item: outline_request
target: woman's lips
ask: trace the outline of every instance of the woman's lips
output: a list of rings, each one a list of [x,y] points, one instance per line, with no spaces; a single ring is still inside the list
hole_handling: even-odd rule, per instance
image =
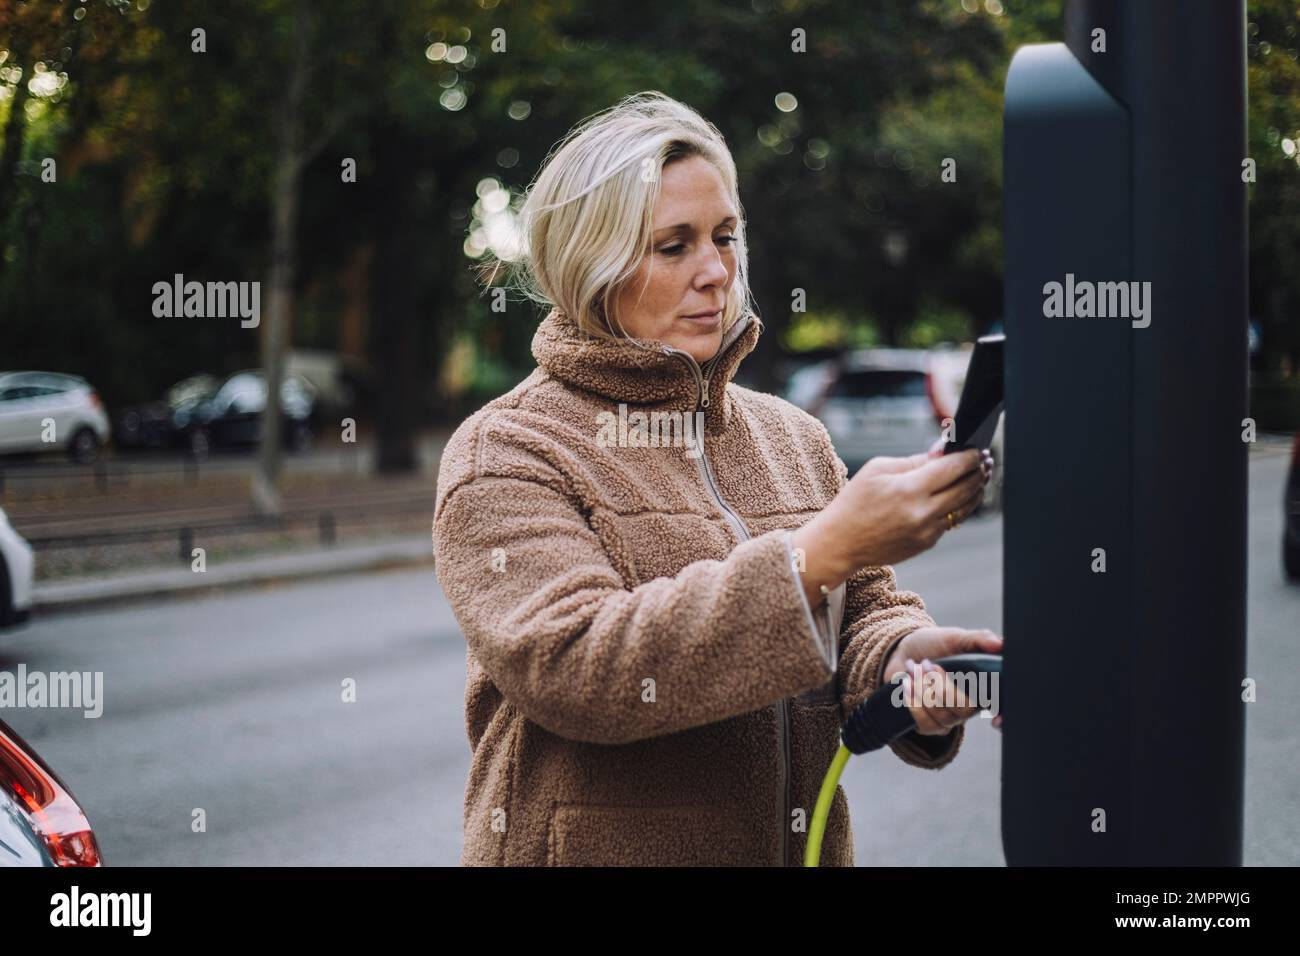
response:
[[[722,311],[720,308],[717,311],[703,315],[694,315],[682,316],[688,320],[703,323],[710,323],[720,320]]]

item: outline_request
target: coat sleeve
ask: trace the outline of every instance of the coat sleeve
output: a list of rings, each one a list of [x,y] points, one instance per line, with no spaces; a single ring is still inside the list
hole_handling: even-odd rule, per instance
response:
[[[847,720],[857,706],[879,688],[883,680],[882,669],[898,642],[915,629],[935,625],[920,597],[913,592],[898,590],[892,567],[863,567],[846,582],[845,617],[841,635],[839,692],[842,722]],[[895,740],[890,747],[905,762],[922,768],[939,769],[954,759],[964,736],[965,724],[959,724],[946,735],[930,736],[913,731]]]
[[[840,658],[838,664],[838,691],[842,723],[882,684],[882,669],[900,640],[915,629],[935,625],[920,596],[913,592],[898,590],[893,569],[887,566],[861,568],[845,582],[844,611],[840,634]],[[923,735],[914,730],[894,741],[890,749],[907,764],[929,769],[941,769],[954,759],[964,738],[965,724],[953,728],[947,735]],[[828,433],[818,421],[823,446],[833,461],[837,479],[836,492],[847,482],[847,467],[835,452]]]
[[[834,675],[837,649],[831,635],[815,622],[795,570],[786,531],[773,531],[737,545],[725,560],[696,560],[675,575],[629,586],[612,561],[604,543],[618,536],[596,532],[610,516],[584,507],[557,481],[479,473],[438,498],[433,529],[436,574],[473,653],[506,699],[530,720],[559,736],[590,742],[618,744],[675,732],[744,714],[826,683]]]

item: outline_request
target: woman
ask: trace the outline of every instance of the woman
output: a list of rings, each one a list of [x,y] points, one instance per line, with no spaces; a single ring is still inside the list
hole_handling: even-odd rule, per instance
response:
[[[553,307],[532,339],[537,368],[520,384],[467,419],[449,441],[440,464],[433,531],[438,577],[468,641],[466,719],[473,755],[464,805],[465,865],[799,865],[817,789],[837,747],[840,723],[888,676],[906,673],[905,682],[946,680],[928,661],[949,653],[1001,650],[991,632],[936,627],[916,594],[896,590],[891,565],[923,551],[975,509],[992,463],[978,452],[874,460],[850,481],[820,422],[777,397],[738,387],[730,381],[763,329],[749,304],[744,227],[733,160],[719,131],[687,107],[657,92],[633,95],[572,131],[529,189],[524,211],[526,292]],[[936,769],[953,760],[972,709],[958,696],[955,708],[910,704],[919,729],[891,745],[901,760]],[[824,865],[853,865],[852,839],[845,796],[836,791],[821,855]]]

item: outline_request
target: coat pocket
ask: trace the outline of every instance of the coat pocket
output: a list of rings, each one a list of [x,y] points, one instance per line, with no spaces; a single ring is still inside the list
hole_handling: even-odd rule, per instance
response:
[[[623,807],[571,804],[557,804],[553,810],[548,843],[548,866],[717,866],[744,865],[744,839],[736,811],[720,806]]]

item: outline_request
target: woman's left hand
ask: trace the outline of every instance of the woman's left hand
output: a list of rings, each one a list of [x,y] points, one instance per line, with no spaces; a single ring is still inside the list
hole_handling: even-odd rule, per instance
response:
[[[942,735],[979,713],[980,706],[966,706],[963,696],[946,672],[932,662],[935,658],[964,653],[1002,653],[1003,639],[991,631],[936,626],[916,629],[901,640],[882,671],[884,681],[891,682],[895,675],[902,672],[910,694],[918,694],[918,701],[924,700],[923,688],[926,682],[941,680],[946,684],[938,700],[956,700],[957,707],[936,706],[912,707],[919,733],[926,735]],[[1000,712],[993,720],[994,726],[1001,730],[1002,718]]]

